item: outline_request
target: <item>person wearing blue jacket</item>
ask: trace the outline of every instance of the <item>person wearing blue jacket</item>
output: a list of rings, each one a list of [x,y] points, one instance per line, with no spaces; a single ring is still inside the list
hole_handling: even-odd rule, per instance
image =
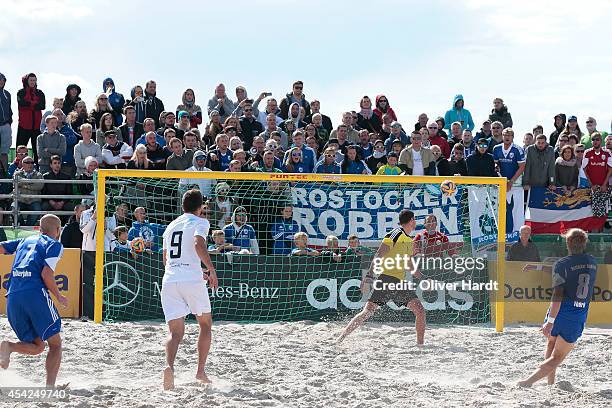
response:
[[[247,212],[244,206],[238,206],[234,211],[232,215],[232,223],[224,227],[223,230],[226,238],[226,242],[240,248],[239,252],[246,252],[252,254],[259,255],[260,251],[255,230],[251,225],[247,224]]]
[[[277,222],[272,225],[271,230],[272,239],[274,240],[272,255],[290,255],[293,248],[294,235],[300,231],[300,226],[293,218],[293,207],[289,205],[286,206],[281,209],[281,216]]]
[[[107,95],[108,101],[112,108],[116,126],[120,126],[123,122],[123,118],[122,113],[125,102],[124,96],[115,90],[115,85],[113,79],[109,77],[103,81],[103,90]]]
[[[76,166],[74,158],[74,148],[78,143],[81,138],[80,138],[79,134],[75,132],[71,125],[63,121],[66,118],[64,118],[58,127],[58,131],[65,137],[66,141],[66,153],[62,157],[62,161],[61,172],[69,177],[74,178],[76,171]]]
[[[463,95],[459,94],[454,97],[453,101],[453,105],[452,109],[448,110],[445,115],[444,120],[445,124],[445,128],[450,132],[452,122],[457,122],[461,123],[462,131],[466,129],[472,131],[475,127],[470,111],[464,108],[464,100]]]
[[[131,241],[135,238],[139,237],[143,239],[145,243],[145,248],[149,249],[153,252],[160,252],[161,248],[159,242],[166,228],[165,225],[153,223],[149,223],[146,219],[146,211],[144,207],[139,207],[134,210],[134,216],[135,220],[128,232],[128,240]]]

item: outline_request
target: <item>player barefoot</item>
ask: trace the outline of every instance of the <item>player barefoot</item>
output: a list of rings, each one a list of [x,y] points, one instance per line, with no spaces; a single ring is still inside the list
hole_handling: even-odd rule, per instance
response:
[[[398,305],[406,305],[415,315],[415,323],[417,335],[417,345],[423,345],[425,328],[425,311],[414,290],[391,290],[387,288],[387,284],[399,283],[405,279],[405,270],[398,265],[388,269],[384,268],[381,274],[374,283],[372,293],[363,310],[354,317],[337,340],[338,343],[369,319],[379,307],[392,300]],[[404,256],[404,254],[413,255],[413,240],[407,235],[415,229],[416,223],[413,212],[408,210],[402,210],[399,215],[399,221],[400,227],[393,230],[385,236],[376,254],[369,271],[361,285],[361,290],[365,294],[368,284],[373,280],[374,263],[378,258],[383,266],[387,258],[395,259],[396,255]],[[412,274],[419,279],[420,271]]]
[[[0,254],[15,254],[7,296],[7,316],[10,324],[20,342],[3,341],[0,345],[0,366],[4,369],[8,368],[11,354],[16,353],[31,355],[39,355],[45,350],[45,341],[50,348],[46,359],[46,387],[54,387],[60,366],[62,350],[60,333],[61,320],[49,294],[53,294],[62,306],[66,307],[69,301],[60,294],[54,278],[54,271],[63,251],[63,246],[58,240],[61,228],[60,219],[54,215],[47,214],[40,219],[40,235],[34,235],[26,238],[0,243]]]
[[[189,190],[183,195],[182,204],[184,213],[169,225],[163,235],[163,261],[166,269],[162,281],[161,300],[163,310],[170,334],[166,344],[166,366],[163,376],[163,387],[167,390],[174,388],[174,363],[179,345],[183,338],[185,326],[184,317],[191,313],[195,316],[200,328],[197,346],[198,350],[198,366],[195,378],[205,383],[211,382],[205,372],[205,366],[211,342],[211,327],[212,323],[211,308],[205,277],[201,267],[202,261],[208,270],[208,281],[211,287],[217,287],[216,272],[207,251],[206,238],[210,227],[209,221],[200,217],[203,199],[199,190]]]
[[[546,376],[549,384],[554,384],[556,368],[562,363],[582,334],[587,318],[590,300],[592,296],[597,267],[594,257],[584,253],[588,239],[587,233],[580,229],[575,228],[568,231],[565,236],[569,255],[557,261],[553,268],[553,282],[554,290],[550,306],[542,330],[544,335],[548,339],[544,362],[540,366],[529,378],[517,384],[521,386],[528,387]]]

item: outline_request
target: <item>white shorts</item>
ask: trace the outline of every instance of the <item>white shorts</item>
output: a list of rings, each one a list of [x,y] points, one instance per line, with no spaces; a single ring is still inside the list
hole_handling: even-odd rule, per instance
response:
[[[211,312],[211,306],[207,288],[205,282],[171,282],[162,284],[161,297],[162,307],[166,322],[176,319],[185,317],[190,314],[199,315]]]

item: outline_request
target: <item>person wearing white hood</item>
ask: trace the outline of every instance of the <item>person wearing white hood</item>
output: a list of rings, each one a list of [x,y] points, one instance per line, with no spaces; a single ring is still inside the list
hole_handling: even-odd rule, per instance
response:
[[[247,212],[244,206],[238,206],[234,211],[232,217],[232,223],[224,227],[223,231],[225,234],[226,242],[240,248],[240,252],[243,253],[258,255],[260,252],[255,230],[251,225],[247,224]]]
[[[183,192],[188,190],[192,186],[196,186],[204,197],[210,197],[213,188],[216,183],[216,179],[188,178],[181,178],[179,182],[179,191]],[[212,170],[205,166],[206,162],[206,155],[202,150],[198,150],[194,153],[193,162],[193,166],[185,170],[189,172],[199,172],[197,171],[211,172]]]

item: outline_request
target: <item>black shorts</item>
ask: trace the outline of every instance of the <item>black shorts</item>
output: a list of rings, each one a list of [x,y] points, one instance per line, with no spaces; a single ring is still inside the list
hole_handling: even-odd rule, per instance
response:
[[[410,301],[418,298],[415,290],[403,289],[391,290],[381,286],[377,289],[373,282],[373,290],[369,299],[372,302],[380,306],[384,305],[391,300],[398,306],[404,306]],[[392,283],[401,283],[400,279],[382,274],[376,280],[374,280],[386,285]]]

